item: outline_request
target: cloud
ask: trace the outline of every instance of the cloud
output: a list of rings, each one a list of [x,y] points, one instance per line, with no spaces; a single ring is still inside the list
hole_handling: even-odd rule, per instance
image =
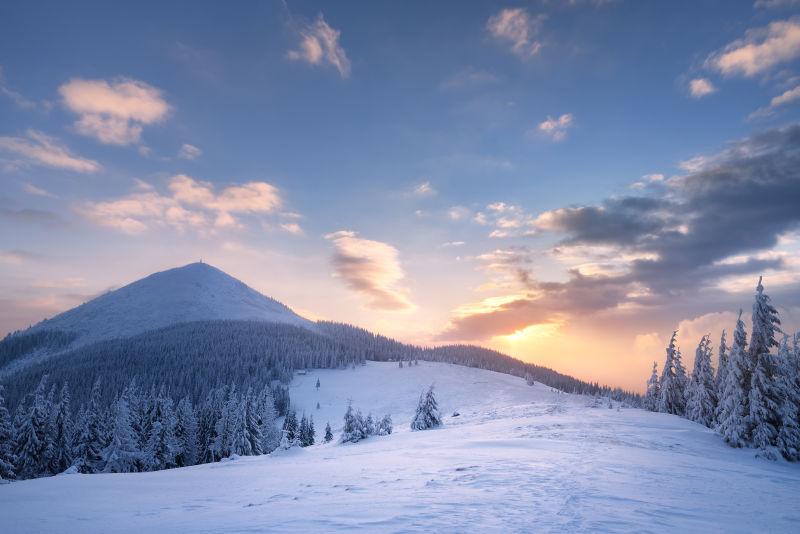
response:
[[[774,114],[775,110],[780,107],[791,103],[800,100],[800,85],[787,90],[780,94],[772,98],[768,107],[761,108],[752,113],[749,118],[765,117]]]
[[[771,22],[767,27],[747,30],[745,37],[728,45],[721,51],[711,54],[705,62],[709,67],[727,76],[741,75],[747,77],[752,77],[766,72],[778,65],[800,57],[800,22],[797,18],[788,20]]]
[[[23,191],[31,195],[35,196],[51,198],[58,198],[54,194],[44,189],[29,183],[24,183],[22,187]]]
[[[800,0],[756,0],[754,4],[754,8],[776,9],[792,7],[800,6]]]
[[[150,125],[163,121],[171,110],[160,90],[141,81],[125,78],[119,78],[111,81],[74,79],[58,88],[66,108],[79,116],[75,126],[76,130],[83,135],[93,137],[102,143],[114,145],[127,145],[139,143],[143,125]]]
[[[49,211],[32,208],[13,208],[0,205],[0,218],[10,220],[16,223],[40,225],[49,228],[63,228],[67,223],[54,213]]]
[[[661,362],[661,354],[664,350],[666,345],[660,335],[654,331],[650,333],[642,334],[638,334],[634,337],[633,348],[633,352],[637,357],[650,359]]]
[[[34,261],[38,261],[43,258],[41,255],[22,250],[0,250],[0,263],[15,265],[19,265]]]
[[[171,195],[163,195],[147,183],[139,182],[137,191],[127,196],[115,200],[95,202],[89,201],[78,207],[78,212],[94,223],[131,235],[141,234],[155,227],[170,227],[182,231],[193,228],[203,232],[212,232],[216,229],[241,227],[238,216],[272,214],[281,207],[282,202],[278,189],[267,182],[251,182],[239,185],[228,186],[217,192],[211,183],[199,181],[185,175],[176,175],[170,179],[168,186]]]
[[[8,87],[4,79],[2,66],[0,66],[0,94],[12,101],[16,107],[26,110],[30,110],[38,108],[40,106],[36,102],[27,98],[20,93],[13,90]]]
[[[402,289],[398,286],[405,276],[399,260],[399,255],[396,248],[386,243],[362,238],[352,231],[340,231],[324,236],[334,244],[334,254],[332,260],[336,276],[342,279],[348,287],[367,298],[367,306],[372,309],[386,311],[400,311],[413,309],[414,305],[409,300]]]
[[[538,125],[538,131],[556,141],[561,141],[565,139],[567,135],[567,130],[572,127],[574,120],[572,113],[566,113],[557,118],[549,117]]]
[[[447,210],[447,217],[452,221],[460,221],[469,218],[471,212],[468,207],[460,206],[453,206]]]
[[[426,181],[416,185],[413,189],[411,193],[415,196],[424,197],[435,196],[437,193],[436,189],[433,187],[429,181]]]
[[[513,53],[524,59],[534,56],[540,51],[541,43],[536,37],[544,20],[544,16],[531,17],[525,8],[514,8],[502,10],[488,19],[487,24],[487,30],[497,39],[509,42]]]
[[[71,151],[55,139],[35,130],[28,130],[25,137],[0,136],[0,150],[22,158],[24,164],[30,164],[85,173],[98,172],[101,168],[99,162],[74,155]]]
[[[485,85],[497,83],[500,79],[490,72],[472,67],[468,67],[457,72],[440,83],[439,89],[444,91],[457,90],[469,87]]]
[[[189,144],[183,144],[180,149],[178,153],[178,158],[185,160],[193,160],[197,158],[202,155],[202,151],[197,147],[193,145]]]
[[[292,222],[286,222],[284,223],[280,223],[280,228],[289,233],[293,235],[301,236],[305,234],[302,228],[298,223]]]
[[[292,60],[302,61],[315,66],[327,64],[336,68],[342,78],[350,77],[351,65],[345,51],[339,43],[340,31],[334,29],[328,25],[321,13],[314,23],[301,27],[298,31],[301,38],[298,49],[289,51],[287,57]]]
[[[596,205],[569,206],[542,213],[534,220],[538,230],[560,236],[560,241],[548,252],[557,259],[564,254],[571,263],[566,280],[555,282],[542,281],[534,274],[534,253],[520,250],[478,258],[497,289],[506,290],[504,302],[478,314],[455,315],[445,335],[453,339],[471,339],[469,330],[486,320],[493,335],[510,334],[524,324],[534,324],[560,317],[588,316],[603,311],[621,311],[651,308],[679,300],[683,305],[702,304],[710,293],[719,296],[721,280],[751,277],[751,291],[755,276],[768,270],[771,279],[791,281],[795,266],[785,254],[768,254],[790,234],[800,230],[800,134],[800,124],[758,133],[705,158],[705,164],[686,174],[661,181],[661,185],[648,195],[612,197]]]
[[[440,246],[443,248],[460,247],[465,245],[465,241],[449,241],[441,244]]]
[[[709,79],[705,78],[695,78],[690,81],[689,85],[690,95],[696,99],[702,98],[715,92],[717,90]]]

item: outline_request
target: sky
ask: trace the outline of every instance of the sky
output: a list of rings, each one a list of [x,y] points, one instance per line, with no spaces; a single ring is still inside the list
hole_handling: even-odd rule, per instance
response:
[[[797,0],[667,2],[618,0],[544,0],[524,2],[210,2],[2,2],[0,12],[0,335],[25,327],[151,273],[202,259],[310,318],[348,322],[415,344],[475,343],[585,379],[640,390],[674,329],[689,365],[701,336],[732,329],[740,307],[748,314],[760,274],[788,333],[800,327],[800,5]]]

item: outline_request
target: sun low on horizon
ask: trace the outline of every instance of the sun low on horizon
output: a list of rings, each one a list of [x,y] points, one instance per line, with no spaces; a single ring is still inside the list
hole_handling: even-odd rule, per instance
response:
[[[672,4],[621,0],[534,0],[526,2],[243,2],[111,3],[4,2],[0,15],[0,338],[157,272],[203,261],[290,308],[303,318],[351,324],[416,346],[478,345],[588,381],[642,393],[654,360],[661,365],[673,331],[690,367],[698,344],[707,333],[716,347],[724,329],[732,336],[740,308],[748,318],[760,276],[788,334],[800,329],[800,3],[791,0],[717,1]]]

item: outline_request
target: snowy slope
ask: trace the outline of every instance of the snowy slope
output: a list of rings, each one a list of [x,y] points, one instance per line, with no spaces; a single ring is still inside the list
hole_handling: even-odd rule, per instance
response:
[[[224,319],[235,320],[259,320],[284,323],[313,328],[313,323],[299,316],[279,302],[261,294],[229,275],[205,263],[195,263],[156,273],[116,290],[103,295],[75,308],[36,325],[33,329],[56,329],[78,332],[77,345],[112,338],[129,336],[181,322]]]
[[[591,407],[590,398],[556,393],[542,384],[530,388],[521,379],[482,370],[421,361],[418,367],[398,369],[395,363],[371,363],[358,369],[313,371],[294,380],[291,392],[296,405],[315,415],[319,431],[328,418],[338,428],[348,399],[378,415],[390,410],[395,420],[395,434],[348,445],[328,444],[207,465],[152,473],[109,475],[67,475],[0,486],[0,515],[4,532],[332,532],[337,531],[398,532],[796,532],[800,517],[796,500],[800,489],[800,466],[755,459],[752,450],[732,450],[709,430],[679,417],[634,410]],[[420,391],[434,381],[447,418],[443,429],[411,433],[407,425]],[[318,377],[322,386],[317,392],[314,385]],[[449,416],[455,408],[461,416]]]

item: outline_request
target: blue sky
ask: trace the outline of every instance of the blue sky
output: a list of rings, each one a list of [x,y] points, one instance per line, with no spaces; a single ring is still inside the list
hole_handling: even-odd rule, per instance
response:
[[[747,306],[758,273],[792,322],[797,304],[797,215],[789,207],[757,230],[764,239],[708,254],[690,238],[707,232],[693,222],[719,219],[695,206],[698,188],[724,169],[753,169],[743,180],[778,185],[752,191],[794,199],[797,170],[765,176],[761,149],[791,168],[800,100],[800,5],[793,0],[718,1],[666,4],[662,2],[552,0],[528,2],[346,2],[138,3],[122,7],[100,2],[7,2],[0,6],[0,273],[0,332],[22,327],[148,273],[203,258],[310,316],[352,322],[413,342],[477,342],[572,373],[636,387],[673,329],[683,323],[688,353],[699,325],[718,332],[738,306]],[[621,199],[657,199],[672,202],[633,212]],[[664,266],[667,253],[684,256],[668,270],[684,278],[647,274]],[[723,241],[740,230],[733,224],[714,229]],[[635,236],[628,218],[649,223]]]

